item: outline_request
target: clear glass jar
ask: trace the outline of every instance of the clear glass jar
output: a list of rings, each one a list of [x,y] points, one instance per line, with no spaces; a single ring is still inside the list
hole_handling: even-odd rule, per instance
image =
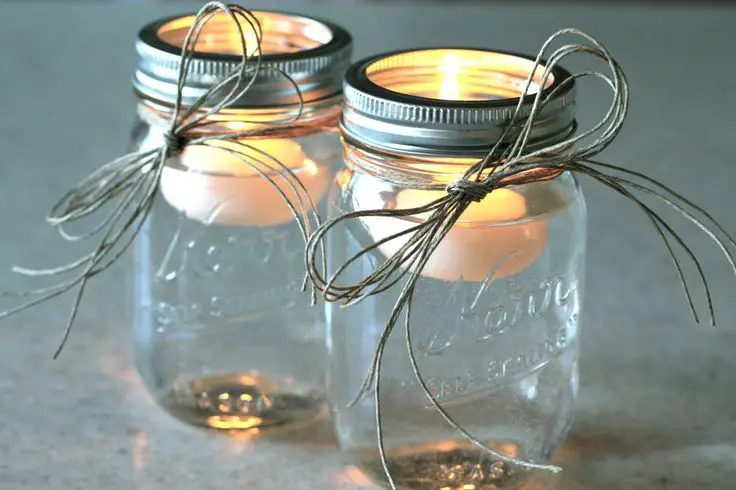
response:
[[[190,424],[214,429],[259,431],[272,427],[307,423],[326,413],[325,380],[326,360],[324,310],[310,305],[310,295],[302,291],[304,276],[304,241],[291,212],[276,189],[263,177],[224,151],[205,146],[191,146],[168,161],[161,178],[157,203],[136,243],[134,273],[134,334],[136,363],[144,383],[157,402],[172,415]],[[215,133],[270,128],[268,136],[246,140],[257,149],[248,154],[261,159],[258,149],[279,159],[297,175],[315,203],[322,207],[341,155],[336,124],[342,101],[340,82],[350,56],[350,35],[331,23],[282,13],[254,12],[263,27],[263,67],[275,67],[290,75],[302,90],[305,105],[298,121],[284,124],[299,108],[293,89],[264,69],[263,74],[239,102],[211,118],[215,124],[206,130]],[[143,29],[138,43],[139,65],[134,81],[139,98],[132,148],[141,151],[162,145],[175,91],[178,51],[193,20],[192,16],[161,20]],[[239,60],[234,39],[238,32],[227,18],[214,18],[204,28],[185,92],[185,104],[192,101]],[[278,187],[294,200],[294,192],[280,179]]]
[[[533,462],[546,462],[566,437],[571,424],[578,385],[579,322],[585,247],[586,213],[582,192],[572,174],[564,173],[543,181],[496,190],[478,203],[471,204],[434,253],[416,286],[410,322],[412,345],[422,375],[435,399],[459,425],[491,448],[507,456]],[[523,89],[529,62],[525,56],[483,51],[432,50],[377,56],[353,65],[346,75],[346,104],[342,122],[345,168],[338,176],[330,212],[332,217],[357,210],[410,208],[434,201],[446,191],[422,190],[425,184],[446,185],[460,178],[467,167],[479,159],[459,154],[479,154],[500,130],[498,112],[515,107],[519,99],[507,98]],[[524,479],[523,473],[495,460],[455,431],[432,405],[416,380],[407,352],[403,315],[385,347],[381,377],[381,418],[390,471],[399,489],[494,489]],[[362,386],[381,334],[404,283],[344,309],[333,303],[327,306],[330,341],[329,393],[340,445],[370,480],[382,484],[386,482],[376,443],[375,397],[366,395],[355,406],[346,407]],[[330,235],[330,267],[331,271],[362,249],[409,227],[421,218],[372,217],[353,220]],[[349,267],[338,283],[356,284],[405,243],[409,236],[385,243]],[[547,127],[534,132],[531,143],[569,136],[575,124],[569,108],[574,93],[562,93],[558,111],[550,114]],[[396,185],[396,176],[423,186]],[[447,52],[453,53],[455,71],[447,68]],[[557,70],[555,87],[568,73]],[[468,110],[478,111],[478,117],[468,117]],[[473,80],[497,80],[493,85]]]

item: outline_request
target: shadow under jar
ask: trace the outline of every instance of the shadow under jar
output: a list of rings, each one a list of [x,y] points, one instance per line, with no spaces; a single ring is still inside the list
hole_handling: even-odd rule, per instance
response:
[[[136,244],[134,275],[134,332],[136,365],[147,388],[163,409],[189,424],[217,429],[259,431],[271,427],[307,423],[326,413],[325,380],[325,327],[323,310],[310,306],[310,295],[300,290],[304,276],[303,240],[292,213],[277,191],[258,171],[275,179],[280,189],[295,203],[295,192],[263,163],[267,154],[281,161],[298,177],[313,201],[321,207],[341,154],[336,124],[342,101],[341,80],[350,58],[351,38],[344,29],[329,23],[291,14],[258,11],[253,13],[263,28],[261,71],[250,89],[230,107],[209,118],[214,123],[201,130],[218,134],[269,128],[268,137],[248,137],[245,155],[257,170],[225,150],[237,146],[228,141],[186,147],[180,155],[169,160],[161,176],[160,196]],[[134,82],[139,101],[132,150],[145,150],[161,146],[175,99],[180,50],[194,17],[187,16],[160,20],[142,29],[137,46],[139,60]],[[203,27],[184,91],[184,106],[190,105],[241,62],[239,31],[228,16],[219,13]],[[290,76],[303,92],[302,116],[292,122],[300,103],[293,85],[274,68]],[[243,23],[248,49],[256,49],[254,31]]]
[[[412,344],[421,374],[433,396],[455,421],[475,437],[502,454],[533,462],[547,461],[569,433],[578,385],[578,327],[584,264],[586,213],[582,192],[572,174],[562,172],[539,182],[497,189],[468,208],[434,252],[415,287],[410,324]],[[522,55],[479,50],[433,49],[379,55],[353,65],[346,74],[346,102],[341,121],[346,168],[340,172],[330,206],[331,216],[360,210],[413,208],[439,199],[446,191],[422,189],[426,183],[444,186],[459,179],[467,168],[484,156],[498,139],[524,88],[534,60]],[[409,490],[514,488],[525,480],[524,473],[490,457],[450,427],[423,393],[410,364],[402,315],[388,342],[383,358],[380,389],[382,423],[389,469],[398,487]],[[351,408],[346,408],[364,380],[379,339],[405,280],[396,286],[343,310],[333,303],[327,306],[330,341],[329,394],[341,447],[352,455],[353,462],[375,483],[386,484],[376,443],[375,400],[372,391]],[[428,218],[421,215],[404,218],[371,217],[352,220],[329,235],[329,267],[332,272],[360,250]],[[530,148],[562,140],[575,131],[573,85],[557,94],[531,133]],[[382,244],[348,268],[337,283],[356,284],[402,246],[411,234]],[[551,91],[570,75],[559,67],[546,87],[540,87],[542,68],[533,77],[530,92]]]

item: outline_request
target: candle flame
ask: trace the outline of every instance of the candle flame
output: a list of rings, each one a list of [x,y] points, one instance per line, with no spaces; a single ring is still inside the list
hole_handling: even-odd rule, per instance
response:
[[[449,53],[444,56],[442,67],[442,71],[443,73],[440,90],[440,98],[444,100],[461,100],[460,91],[459,75],[460,69],[459,61],[457,55],[453,53]]]

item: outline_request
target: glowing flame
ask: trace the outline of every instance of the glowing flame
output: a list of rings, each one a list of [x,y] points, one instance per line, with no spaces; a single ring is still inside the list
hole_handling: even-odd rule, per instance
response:
[[[440,90],[440,98],[444,100],[461,100],[460,91],[460,84],[459,79],[460,67],[457,55],[453,53],[449,53],[444,56],[442,67],[442,73],[443,73]]]

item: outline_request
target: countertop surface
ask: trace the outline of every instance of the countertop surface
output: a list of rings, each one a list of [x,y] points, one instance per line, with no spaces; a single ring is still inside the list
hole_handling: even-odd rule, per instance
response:
[[[696,228],[672,216],[684,238],[694,246],[713,287],[718,326],[696,325],[690,316],[668,256],[644,217],[633,206],[595,183],[584,181],[590,212],[587,295],[584,305],[581,393],[575,426],[555,459],[567,469],[563,476],[539,481],[539,489],[679,490],[736,488],[736,280],[716,248]],[[158,410],[143,389],[131,364],[130,315],[124,300],[127,260],[93,283],[66,352],[55,362],[50,358],[61,336],[71,298],[61,299],[0,323],[0,489],[220,490],[257,488],[346,489],[365,486],[338,450],[327,426],[295,441],[227,437],[186,427]],[[394,5],[372,6],[277,4],[278,8],[329,18],[346,26],[355,35],[356,57],[404,47],[451,45],[483,46],[533,53],[557,27],[580,26],[603,40],[627,71],[632,88],[630,117],[622,134],[606,154],[605,160],[638,169],[668,183],[708,209],[729,229],[736,231],[734,207],[736,120],[736,10],[664,8],[553,6],[442,6]],[[29,284],[10,274],[11,265],[56,264],[74,254],[42,220],[50,204],[82,176],[126,147],[134,112],[130,86],[136,30],[149,19],[198,8],[199,4],[97,5],[80,2],[0,2],[0,285],[0,290],[16,290]],[[579,110],[583,124],[592,122],[603,106],[603,92],[595,86],[581,90]],[[264,1],[246,5],[252,7],[269,5]]]

